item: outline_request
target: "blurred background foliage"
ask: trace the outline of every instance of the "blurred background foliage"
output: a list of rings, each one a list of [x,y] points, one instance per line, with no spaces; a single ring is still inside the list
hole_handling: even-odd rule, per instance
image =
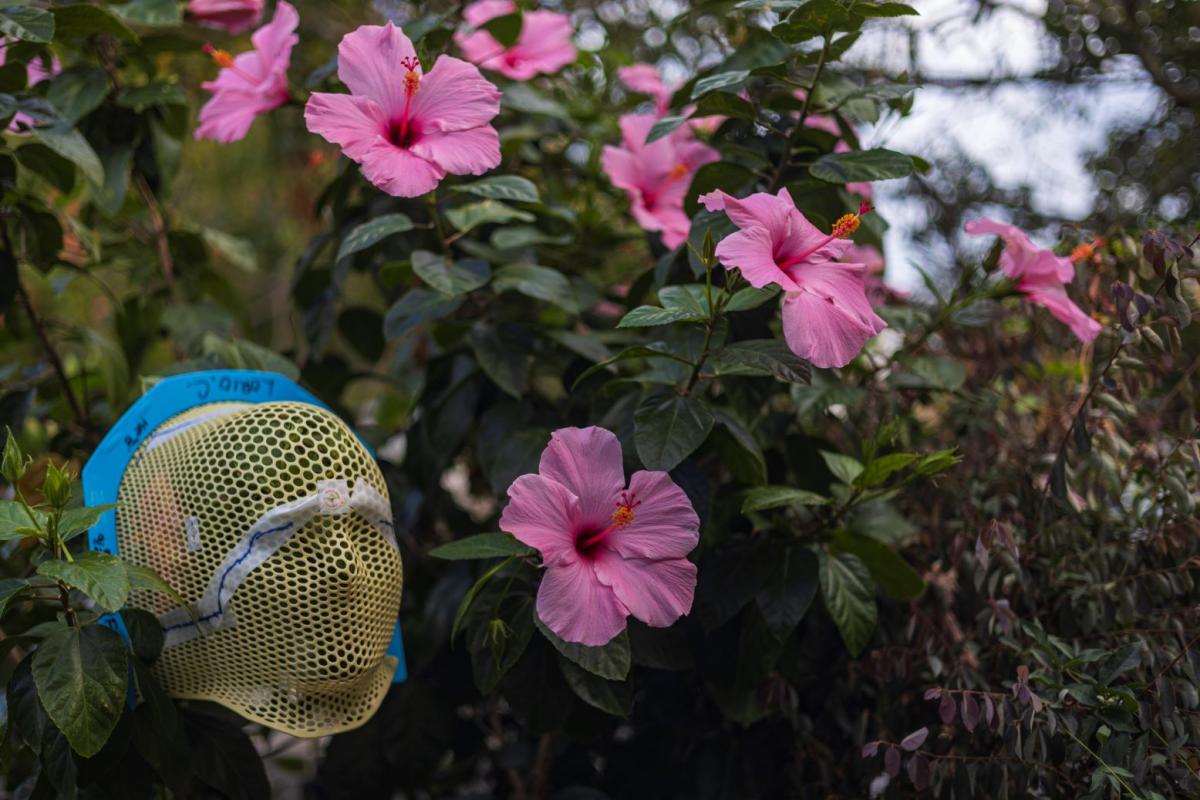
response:
[[[45,36],[11,3],[0,3],[10,41],[0,79],[5,115],[25,114],[36,130],[8,129],[0,162],[5,237],[0,263],[0,417],[35,460],[20,489],[36,502],[49,464],[78,466],[147,380],[177,371],[222,366],[277,370],[297,376],[354,424],[376,448],[389,482],[406,569],[403,621],[412,672],[366,728],[314,743],[287,739],[193,702],[166,734],[159,719],[126,712],[99,757],[43,747],[25,662],[38,639],[6,635],[5,789],[28,795],[149,796],[164,782],[179,795],[357,797],[668,797],[989,796],[1190,797],[1200,792],[1196,391],[1195,260],[1199,19],[1195,2],[917,5],[918,18],[891,4],[813,1],[545,3],[571,13],[580,53],[574,66],[521,85],[502,80],[502,175],[526,178],[505,213],[471,229],[452,215],[477,200],[465,179],[448,179],[432,201],[383,196],[331,147],[305,130],[301,109],[309,90],[338,90],[331,59],[343,33],[392,18],[415,38],[423,59],[449,49],[459,3],[298,2],[300,43],[291,57],[292,102],[257,120],[246,139],[230,146],[192,139],[202,82],[215,75],[204,42],[239,53],[247,42],[187,24],[176,2],[135,0],[124,4],[31,3],[57,23]],[[648,330],[616,326],[627,310],[668,297],[657,289],[705,279],[704,238],[729,232],[723,217],[695,209],[691,250],[668,250],[632,223],[624,196],[598,170],[601,145],[618,142],[617,115],[649,105],[615,80],[618,66],[650,61],[682,87],[673,110],[693,99],[697,79],[743,70],[755,73],[694,96],[732,115],[709,139],[724,161],[698,175],[688,197],[718,186],[736,195],[786,185],[807,217],[824,229],[858,200],[809,169],[834,149],[834,134],[794,124],[805,88],[855,149],[891,146],[890,132],[947,114],[945,104],[922,111],[923,93],[959,101],[1017,96],[1041,120],[1061,117],[1095,133],[1091,110],[1135,96],[1150,113],[1113,126],[1084,158],[1069,218],[1036,186],[932,133],[875,186],[880,212],[866,216],[857,244],[883,246],[889,277],[913,292],[880,310],[892,327],[846,370],[813,372],[796,358],[693,384],[670,360],[627,348],[652,343],[695,360],[698,332],[711,324],[722,346],[777,338],[771,296],[759,306]],[[533,467],[552,429],[568,424],[602,424],[621,436],[629,466],[668,467],[701,513],[700,582],[694,614],[665,632],[633,625],[619,671],[563,653],[534,627],[528,603],[538,575],[525,560],[503,567],[511,581],[484,583],[455,643],[450,634],[463,596],[494,563],[431,557],[432,548],[494,529],[506,486]],[[996,252],[960,255],[962,221],[982,213],[1007,217],[1065,247],[1104,238],[1070,290],[1108,329],[1082,350],[1058,323],[1018,302],[993,273]],[[1009,74],[927,54],[1014,13],[1033,31],[1031,68]],[[649,464],[636,408],[665,399],[704,408],[710,422],[672,464]],[[440,256],[487,271],[486,285],[438,293],[426,284]],[[5,577],[16,580],[37,566],[26,539],[3,540]],[[392,214],[408,220],[358,251],[346,244],[362,225]],[[4,630],[53,622],[56,614],[33,603],[13,603]],[[25,64],[55,57],[66,71],[29,87]],[[1040,139],[1017,127],[999,134],[1034,152]],[[820,495],[818,508],[772,486]],[[163,754],[153,739],[187,746]]]

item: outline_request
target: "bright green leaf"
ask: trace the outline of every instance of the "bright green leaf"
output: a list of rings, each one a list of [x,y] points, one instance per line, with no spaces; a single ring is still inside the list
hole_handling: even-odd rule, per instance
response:
[[[100,606],[109,611],[119,611],[127,600],[130,585],[125,566],[121,559],[110,554],[91,551],[86,551],[75,556],[73,561],[51,560],[42,562],[37,569],[38,574],[61,581],[91,597]]]

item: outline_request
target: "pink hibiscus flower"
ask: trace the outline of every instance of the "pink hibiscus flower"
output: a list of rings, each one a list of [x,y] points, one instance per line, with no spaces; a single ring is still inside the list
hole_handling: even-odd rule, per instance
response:
[[[1055,317],[1069,326],[1073,333],[1083,342],[1095,340],[1102,326],[1071,301],[1066,292],[1065,284],[1074,278],[1075,270],[1071,258],[1054,255],[1052,251],[1036,247],[1025,232],[1012,225],[984,218],[968,221],[963,228],[970,235],[996,235],[1005,240],[1005,247],[999,259],[1000,270],[1007,276],[1017,282],[1016,289],[1024,294],[1030,302],[1043,306]]]
[[[200,110],[199,125],[194,134],[196,139],[210,139],[223,143],[229,143],[244,138],[256,117],[286,103],[289,97],[287,74],[292,49],[298,41],[295,31],[299,21],[295,8],[285,0],[281,0],[270,23],[258,29],[251,37],[254,49],[233,57],[228,53],[206,44],[205,49],[222,69],[215,80],[203,83],[202,87],[214,95]]]
[[[699,197],[709,211],[723,210],[740,230],[724,238],[717,246],[716,256],[727,269],[737,268],[753,287],[777,284],[786,292],[782,312],[784,336],[791,350],[819,367],[841,367],[853,360],[868,340],[887,326],[875,313],[865,294],[866,264],[837,262],[851,245],[843,239],[859,228],[860,216],[871,208],[864,203],[857,214],[848,214],[837,220],[830,235],[823,234],[799,212],[786,188],[775,195],[760,192],[738,200],[719,190]]]
[[[690,228],[690,220],[683,209],[684,197],[699,166],[719,160],[719,153],[711,147],[694,140],[686,129],[677,129],[670,134],[649,144],[644,141],[657,118],[652,114],[632,114],[622,116],[619,121],[623,143],[622,147],[604,146],[601,156],[601,165],[613,184],[626,191],[634,218],[645,230],[660,231],[665,245],[672,249],[686,241]]]
[[[669,111],[671,99],[681,84],[669,86],[665,84],[657,68],[652,65],[643,63],[618,68],[618,76],[624,85],[631,91],[649,95],[654,99],[657,116],[662,117]],[[689,119],[687,123],[692,129],[706,133],[713,133],[728,117],[717,115],[705,117]],[[696,109],[694,103],[681,109],[683,115],[690,114]]]
[[[376,186],[393,196],[414,197],[433,190],[447,173],[480,175],[496,167],[501,161],[499,134],[489,123],[499,112],[500,91],[470,63],[442,54],[429,72],[423,73],[412,44],[402,30],[389,22],[386,26],[363,26],[345,36],[339,45],[338,74],[352,94],[313,93],[304,111],[308,129],[342,148],[345,155],[361,165],[364,176]]]
[[[511,79],[521,81],[528,80],[539,74],[552,74],[576,59],[577,53],[571,41],[573,30],[568,15],[542,10],[529,11],[522,14],[522,29],[513,47],[506,48],[481,26],[492,19],[510,14],[517,10],[516,4],[510,0],[478,0],[464,8],[464,17],[469,29],[456,32],[453,39],[468,61],[486,69],[497,71]]]
[[[26,62],[26,83],[29,88],[62,72],[62,66],[57,56],[52,56],[48,61],[43,55]],[[8,130],[15,131],[35,126],[35,121],[25,113],[19,112],[12,117]],[[12,42],[6,39],[0,39],[0,67],[6,62],[7,48]]]
[[[595,647],[609,642],[625,628],[630,615],[654,627],[667,627],[691,610],[696,583],[697,567],[685,557],[699,544],[698,519],[687,496],[664,471],[641,471],[634,473],[626,489],[621,446],[613,433],[598,427],[560,429],[554,433],[540,460],[538,473],[518,477],[507,491],[510,501],[500,518],[500,528],[540,552],[546,571],[536,599],[537,615],[561,639]]]
[[[250,29],[259,23],[264,9],[264,0],[190,0],[186,8],[187,14],[201,25],[226,31],[232,34],[238,34]]]

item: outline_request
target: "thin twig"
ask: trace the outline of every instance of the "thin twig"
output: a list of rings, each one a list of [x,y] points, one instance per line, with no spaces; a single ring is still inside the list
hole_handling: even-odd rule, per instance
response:
[[[135,181],[146,204],[154,232],[159,261],[164,280],[175,302],[183,302],[184,299],[177,285],[173,259],[170,250],[169,235],[165,215],[157,197],[142,174],[137,174]]]

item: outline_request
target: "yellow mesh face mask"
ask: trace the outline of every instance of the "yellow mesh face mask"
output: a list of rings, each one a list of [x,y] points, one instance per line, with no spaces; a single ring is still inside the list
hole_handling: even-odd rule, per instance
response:
[[[161,592],[139,590],[131,594],[130,605],[152,611],[163,625],[166,645],[152,669],[174,697],[215,701],[254,721],[297,736],[319,736],[354,728],[368,720],[379,706],[397,670],[395,629],[401,594],[402,569],[384,480],[372,456],[340,419],[314,403],[290,401],[244,402],[217,394],[218,402],[204,402],[166,418],[129,442],[118,436],[116,449],[131,451],[118,481],[110,531],[101,524],[89,534],[93,549],[116,549],[126,560],[151,567],[187,600],[186,609]],[[94,503],[87,472],[122,426],[118,424],[85,469],[85,495]]]

